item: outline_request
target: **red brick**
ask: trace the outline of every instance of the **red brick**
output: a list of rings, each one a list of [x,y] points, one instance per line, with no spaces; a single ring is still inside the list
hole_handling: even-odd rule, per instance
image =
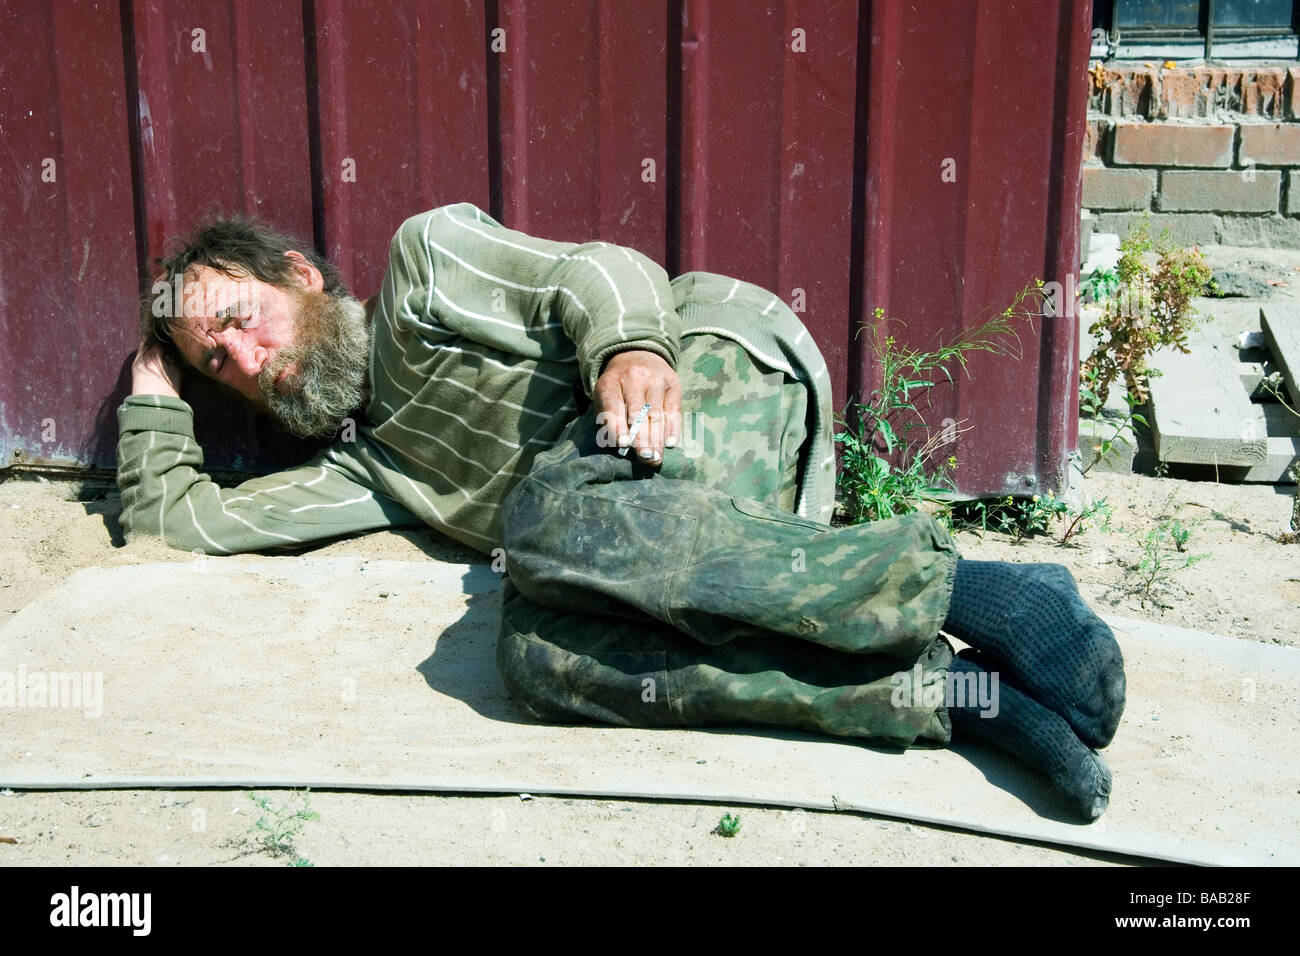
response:
[[[1145,166],[1228,167],[1232,164],[1235,126],[1226,124],[1206,125],[1185,125],[1153,122],[1149,123],[1119,123],[1114,127],[1112,160],[1115,164]]]
[[[1241,139],[1238,151],[1238,164],[1243,166],[1251,163],[1263,165],[1300,166],[1300,124],[1242,124],[1241,129]]]
[[[1103,91],[1090,86],[1089,109],[1111,115],[1152,119],[1189,118],[1214,118],[1220,110],[1279,120],[1289,118],[1288,109],[1300,108],[1293,92],[1300,72],[1282,67],[1237,68],[1201,65],[1175,68],[1133,67],[1107,70]]]
[[[1280,193],[1281,174],[1279,170],[1199,171],[1165,171],[1161,173],[1158,206],[1161,211],[1174,212],[1210,211],[1223,212],[1277,212]]]
[[[1103,141],[1106,134],[1106,127],[1110,126],[1106,120],[1089,120],[1085,125],[1085,133],[1083,147],[1082,162],[1086,164],[1099,161],[1102,155]]]
[[[1119,71],[1109,71],[1107,77],[1107,85],[1104,97],[1104,112],[1116,116],[1151,116],[1152,104],[1158,101],[1155,73],[1149,69],[1128,69]]]
[[[1266,116],[1281,119],[1283,114],[1285,74],[1279,69],[1252,71],[1244,75],[1242,82],[1242,112],[1252,115]]]
[[[1147,209],[1156,188],[1156,171],[1148,169],[1110,169],[1099,167],[1085,167],[1082,171],[1082,206],[1087,209],[1102,210]]]
[[[1288,178],[1286,212],[1290,216],[1300,216],[1300,171],[1288,171]]]
[[[1286,82],[1288,106],[1287,118],[1291,120],[1300,120],[1300,67],[1289,68]]]
[[[1204,105],[1207,76],[1196,72],[1179,70],[1166,72],[1161,78],[1160,108],[1157,115],[1161,118],[1171,117],[1190,118],[1204,115]]]

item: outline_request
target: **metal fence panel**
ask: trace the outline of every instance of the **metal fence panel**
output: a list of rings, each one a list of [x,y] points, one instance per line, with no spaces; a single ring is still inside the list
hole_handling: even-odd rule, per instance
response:
[[[698,269],[733,275],[770,288],[800,313],[828,359],[837,407],[875,386],[876,370],[860,324],[878,306],[897,319],[899,340],[921,347],[1005,305],[1033,277],[1065,283],[1075,268],[1089,6],[1084,0],[1015,0],[918,4],[889,0],[394,0],[270,0],[266,3],[125,0],[118,6],[2,0],[6,45],[0,118],[16,174],[3,199],[7,228],[0,246],[0,330],[6,373],[0,384],[0,465],[15,451],[47,461],[112,467],[117,405],[129,384],[124,372],[134,345],[136,284],[148,275],[143,261],[213,206],[256,214],[317,244],[363,298],[381,281],[390,237],[403,218],[442,203],[472,200],[515,228],[565,240],[599,239],[638,247],[674,272]],[[966,377],[931,394],[926,421],[970,426],[954,447],[964,492],[1007,492],[1059,486],[1075,436],[1076,319],[1065,315],[1024,334],[1020,361],[976,355]],[[275,468],[307,451],[210,390],[192,393],[210,467]],[[42,443],[36,426],[48,416],[67,424],[57,444]],[[48,153],[64,176],[43,183],[39,165]],[[48,329],[66,330],[70,346],[50,349]],[[77,276],[66,287],[48,276]]]

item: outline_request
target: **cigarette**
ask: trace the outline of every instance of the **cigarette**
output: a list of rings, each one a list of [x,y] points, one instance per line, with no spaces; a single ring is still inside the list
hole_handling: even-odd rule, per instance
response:
[[[645,421],[651,407],[650,403],[644,403],[641,409],[633,421],[629,433],[627,446],[619,448],[619,456],[625,456],[635,440],[640,429]]]

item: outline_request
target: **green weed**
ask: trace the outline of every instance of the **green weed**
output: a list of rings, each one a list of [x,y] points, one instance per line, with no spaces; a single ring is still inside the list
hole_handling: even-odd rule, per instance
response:
[[[1106,499],[1102,498],[1076,509],[1063,499],[1049,493],[1028,497],[1006,496],[1002,498],[958,502],[951,506],[949,517],[953,530],[980,528],[1006,534],[1017,540],[1036,534],[1057,534],[1053,526],[1059,526],[1058,544],[1064,545],[1093,526],[1108,527],[1112,511]]]
[[[1164,608],[1172,606],[1161,602],[1172,589],[1173,575],[1209,557],[1209,553],[1199,554],[1188,553],[1187,546],[1194,532],[1202,521],[1185,522],[1176,517],[1179,506],[1173,508],[1172,513],[1159,518],[1155,526],[1145,532],[1134,532],[1130,534],[1138,545],[1139,555],[1137,562],[1123,562],[1129,571],[1128,590],[1143,600]],[[1166,507],[1172,506],[1172,496],[1166,503]]]
[[[737,835],[741,827],[739,816],[728,813],[723,815],[713,832],[724,837],[731,838]]]
[[[1121,419],[1111,421],[1114,430],[1094,446],[1096,456],[1080,473],[1085,476],[1099,463],[1118,454],[1119,437],[1128,427],[1135,423],[1149,428],[1146,418],[1135,410],[1142,404],[1127,388],[1123,395],[1127,408],[1127,414]],[[1080,402],[1082,416],[1098,419],[1101,413],[1102,402],[1097,392],[1100,370],[1084,368],[1081,372]]]
[[[1089,380],[1091,397],[1081,394],[1081,413],[1089,402],[1095,409],[1104,406],[1111,384],[1122,378],[1129,393],[1140,403],[1147,401],[1148,355],[1161,347],[1173,347],[1185,353],[1189,351],[1187,338],[1199,315],[1190,300],[1202,293],[1212,273],[1198,249],[1171,248],[1169,231],[1165,229],[1156,241],[1150,238],[1149,217],[1133,224],[1127,237],[1120,243],[1121,255],[1117,265],[1118,294],[1107,300],[1102,314],[1088,329],[1098,343],[1082,365],[1081,380]],[[1154,255],[1154,266],[1148,260]]]
[[[315,866],[309,860],[298,855],[294,843],[308,822],[319,820],[320,816],[309,805],[309,789],[300,792],[292,792],[289,800],[278,806],[271,803],[270,798],[250,792],[246,795],[263,813],[242,836],[245,843],[254,846],[254,852],[265,852],[274,857],[294,856],[289,866]],[[301,797],[301,806],[297,806],[294,798]]]
[[[924,504],[943,502],[953,489],[957,458],[951,455],[935,463],[936,454],[965,431],[960,422],[952,422],[941,432],[931,432],[916,405],[920,397],[942,380],[953,382],[952,369],[955,365],[968,372],[966,361],[969,352],[986,352],[1020,358],[1017,322],[1038,314],[1023,305],[1028,299],[1041,305],[1045,297],[1041,280],[1021,291],[1007,309],[928,351],[901,345],[889,329],[891,322],[878,307],[869,325],[878,384],[865,402],[852,403],[835,419],[839,430],[834,437],[843,447],[843,465],[839,486],[850,523],[885,519],[913,512]]]
[[[1095,302],[1103,302],[1114,296],[1118,291],[1120,284],[1118,272],[1114,269],[1109,269],[1096,268],[1088,277],[1081,282],[1080,289],[1086,299]]]

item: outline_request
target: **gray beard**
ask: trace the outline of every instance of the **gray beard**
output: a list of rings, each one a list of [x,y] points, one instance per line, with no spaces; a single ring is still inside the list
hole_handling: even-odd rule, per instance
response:
[[[366,389],[369,352],[369,334],[363,305],[351,296],[337,298],[322,294],[306,300],[298,318],[302,336],[299,342],[282,350],[274,363],[259,375],[258,385],[267,410],[294,434],[305,438],[334,436],[347,415],[362,406]],[[296,362],[298,369],[287,379],[288,393],[281,396],[274,389],[274,382],[283,369]]]

